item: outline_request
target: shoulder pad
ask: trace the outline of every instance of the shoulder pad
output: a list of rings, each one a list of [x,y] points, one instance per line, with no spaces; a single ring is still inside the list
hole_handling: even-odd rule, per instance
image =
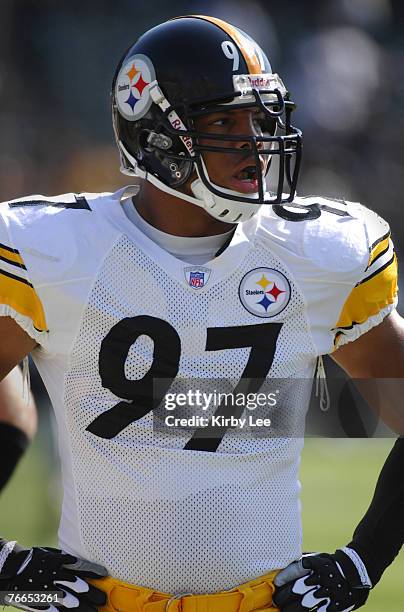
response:
[[[311,206],[317,205],[321,213],[317,218],[305,224],[303,243],[304,253],[319,267],[335,273],[344,273],[363,270],[366,265],[369,253],[368,240],[363,220],[351,214],[351,203],[340,200],[334,200],[322,197],[312,198],[301,199],[305,202],[309,201]]]
[[[84,274],[88,263],[90,250],[92,258],[97,258],[99,253],[111,239],[116,230],[108,229],[108,222],[103,215],[92,211],[98,208],[99,201],[109,199],[103,194],[77,194],[69,193],[53,197],[36,195],[0,204],[0,213],[15,247],[19,252],[32,276],[36,284],[47,283],[59,279],[66,273],[80,275]]]
[[[368,245],[370,251],[380,242],[390,236],[390,228],[388,222],[374,211],[358,203],[348,202],[348,208],[350,215],[362,221],[365,227],[365,229],[368,239]]]
[[[316,268],[324,271],[345,274],[349,272],[356,274],[365,269],[369,254],[367,236],[363,220],[350,213],[349,203],[342,200],[334,200],[322,197],[297,197],[290,206],[273,206],[271,210],[264,211],[261,217],[261,224],[263,232],[273,241],[282,244],[282,248],[312,262]]]

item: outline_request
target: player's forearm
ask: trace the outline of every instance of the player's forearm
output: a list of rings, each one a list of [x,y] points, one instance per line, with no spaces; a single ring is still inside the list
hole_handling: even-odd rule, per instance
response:
[[[0,424],[5,423],[21,430],[29,439],[33,438],[36,432],[37,424],[37,415],[35,403],[32,393],[27,394],[29,389],[24,389],[24,382],[21,370],[17,365],[0,383]]]
[[[404,396],[404,377],[389,378],[360,378],[352,380],[356,387],[377,419],[381,421],[394,432],[399,436],[404,436],[404,405],[402,399]]]
[[[404,459],[404,438],[400,438],[396,442],[385,463],[380,474],[372,501],[366,513],[356,528],[352,541],[348,546],[354,548],[358,552],[365,563],[373,584],[379,580],[383,572],[392,562],[398,553],[404,541],[404,481],[403,477]]]
[[[345,345],[336,350],[331,356],[346,372],[353,380],[358,390],[376,416],[399,435],[404,435],[404,409],[402,399],[404,395],[404,319],[394,310],[383,322],[376,326],[356,340]]]
[[[35,433],[37,422],[36,409],[33,397],[30,395],[29,402],[24,396],[24,388],[21,370],[17,367],[4,379],[0,382],[0,491],[2,490],[10,478],[14,470],[29,444]]]
[[[20,460],[29,444],[29,439],[24,431],[10,424],[0,422],[0,491],[2,490],[10,478]]]

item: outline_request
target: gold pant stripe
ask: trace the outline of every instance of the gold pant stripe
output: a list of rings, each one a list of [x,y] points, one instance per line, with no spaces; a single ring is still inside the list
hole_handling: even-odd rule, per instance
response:
[[[7,275],[0,271],[0,303],[8,306],[22,315],[31,319],[35,328],[39,331],[47,331],[47,326],[44,311],[40,300],[32,285],[21,279]]]
[[[364,323],[368,318],[377,314],[386,307],[394,302],[398,291],[397,284],[397,259],[395,255],[390,265],[365,282],[361,283],[353,288],[344,305],[339,318],[334,328],[350,328],[354,325]]]
[[[262,612],[279,612],[278,608],[274,607],[272,603],[272,597],[275,589],[273,581],[278,571],[274,571],[232,589],[211,594],[184,594],[175,596],[143,587],[132,585],[110,577],[88,581],[107,594],[107,604],[98,611],[100,612],[249,612],[257,611]]]
[[[244,36],[239,29],[220,19],[214,17],[201,15],[191,15],[194,17],[206,20],[216,25],[226,32],[237,44],[241,51],[248,68],[250,74],[261,74],[262,71],[259,59],[255,52],[253,44]]]

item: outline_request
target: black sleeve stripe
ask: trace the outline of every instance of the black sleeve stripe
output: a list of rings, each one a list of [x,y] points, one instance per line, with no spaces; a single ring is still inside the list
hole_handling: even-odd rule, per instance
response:
[[[395,253],[393,251],[393,255],[389,261],[388,261],[382,266],[374,272],[361,281],[355,286],[357,286],[364,283],[368,281],[391,265],[393,262],[395,257]]]
[[[66,209],[85,210],[91,211],[92,210],[89,205],[88,202],[84,196],[75,196],[75,202],[65,202],[42,200],[21,200],[16,202],[12,202],[8,204],[9,208],[27,207],[46,206],[50,206],[58,208]]]
[[[351,325],[347,326],[341,326],[337,328],[332,328],[331,331],[336,332],[338,333],[336,334],[341,334],[344,332],[342,331],[337,331],[340,330],[349,330],[353,329],[356,325],[361,325],[361,323],[354,321],[353,321]]]
[[[0,248],[10,252],[13,253],[19,254],[19,251],[16,249],[9,247],[8,246],[1,243],[0,244]]]
[[[0,274],[1,274],[10,278],[14,280],[19,281],[33,288],[33,285],[28,281],[27,280],[10,273],[5,271],[5,270],[0,269]]]
[[[370,252],[381,242],[389,237],[390,237],[391,234],[390,229],[388,232],[379,238],[372,244],[370,248]]]
[[[49,330],[47,329],[45,330],[37,328],[33,323],[34,330],[35,329],[37,332],[42,333],[44,332],[49,333]]]
[[[24,264],[17,262],[11,260],[4,257],[0,255],[0,260],[1,260],[9,264],[17,267],[21,269],[27,270],[26,266]]]

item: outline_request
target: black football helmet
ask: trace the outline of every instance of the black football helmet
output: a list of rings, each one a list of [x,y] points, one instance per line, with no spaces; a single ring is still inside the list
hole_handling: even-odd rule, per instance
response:
[[[122,57],[115,74],[112,89],[112,109],[114,130],[121,158],[121,170],[126,174],[141,176],[164,191],[205,208],[211,215],[225,222],[236,223],[250,218],[262,204],[284,204],[292,201],[295,194],[301,155],[301,131],[291,125],[290,116],[295,107],[281,79],[273,73],[267,57],[255,41],[240,29],[214,17],[192,15],[172,19],[146,32]],[[258,181],[258,189],[249,195],[215,185],[210,179],[203,157],[204,152],[232,153],[241,151],[235,145],[241,141],[248,157],[255,160],[255,167],[250,165],[246,170]],[[247,135],[205,134],[195,129],[195,120],[202,115],[241,108],[258,108],[260,119],[259,135]],[[276,187],[268,191],[265,176],[275,156],[278,160],[276,167]],[[191,179],[192,197],[177,189]]]

